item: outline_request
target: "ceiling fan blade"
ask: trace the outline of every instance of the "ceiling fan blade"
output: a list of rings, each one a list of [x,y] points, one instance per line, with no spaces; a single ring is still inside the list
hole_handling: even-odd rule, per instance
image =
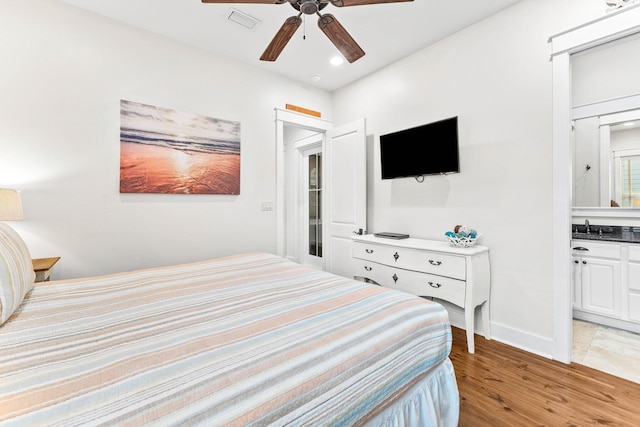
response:
[[[325,14],[319,17],[318,24],[319,27],[338,49],[350,64],[365,55],[364,51],[350,35],[346,30],[336,19],[332,14]]]
[[[263,61],[275,61],[289,41],[300,25],[303,20],[298,16],[294,16],[287,19],[259,59]]]
[[[283,2],[284,1],[274,0],[201,0],[203,4],[204,3],[228,3],[226,4],[232,3],[230,4],[237,3],[243,3],[266,4],[278,4]]]
[[[367,5],[372,4],[391,3],[402,2],[415,1],[413,0],[330,0],[333,5],[339,7],[348,6]]]

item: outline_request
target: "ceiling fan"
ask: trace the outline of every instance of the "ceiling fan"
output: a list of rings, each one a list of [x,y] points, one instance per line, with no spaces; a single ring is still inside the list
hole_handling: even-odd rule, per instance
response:
[[[318,26],[338,49],[348,62],[352,63],[365,55],[364,51],[332,14],[319,14],[329,3],[337,7],[412,1],[414,0],[202,0],[203,3],[244,3],[267,4],[277,4],[288,3],[299,12],[297,16],[289,17],[282,26],[259,59],[265,61],[275,61],[298,28],[302,22],[301,14],[310,15],[315,14],[319,15]]]

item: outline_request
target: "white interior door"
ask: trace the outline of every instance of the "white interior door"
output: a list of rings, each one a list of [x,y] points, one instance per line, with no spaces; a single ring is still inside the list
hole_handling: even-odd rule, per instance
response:
[[[360,230],[366,230],[366,146],[365,119],[361,120],[328,130],[326,134],[325,147],[325,223],[324,254],[326,270],[346,277],[353,277],[351,250],[352,242],[351,237]]]

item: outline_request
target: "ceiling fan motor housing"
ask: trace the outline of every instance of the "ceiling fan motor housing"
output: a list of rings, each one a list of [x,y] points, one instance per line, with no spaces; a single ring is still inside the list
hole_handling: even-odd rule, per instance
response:
[[[300,11],[302,14],[312,15],[317,13],[325,7],[328,3],[323,1],[315,0],[294,0],[290,2],[293,7]]]

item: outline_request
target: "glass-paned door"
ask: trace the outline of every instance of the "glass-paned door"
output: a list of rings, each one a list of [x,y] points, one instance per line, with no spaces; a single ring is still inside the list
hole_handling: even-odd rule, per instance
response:
[[[322,153],[315,153],[308,156],[308,204],[309,208],[308,213],[308,241],[309,243],[308,254],[313,256],[322,257]]]

